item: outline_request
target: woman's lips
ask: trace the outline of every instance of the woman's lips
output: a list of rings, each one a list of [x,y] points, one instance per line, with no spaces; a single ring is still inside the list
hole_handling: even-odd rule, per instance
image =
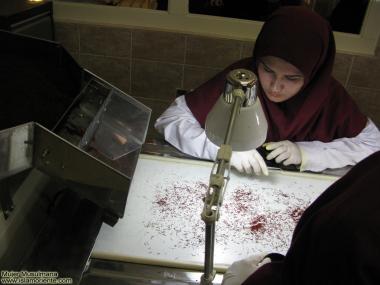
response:
[[[280,93],[269,93],[267,94],[271,97],[280,97]]]

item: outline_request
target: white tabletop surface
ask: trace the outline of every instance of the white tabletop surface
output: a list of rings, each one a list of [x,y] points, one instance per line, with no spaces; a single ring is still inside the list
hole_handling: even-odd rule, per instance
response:
[[[169,158],[145,155],[140,155],[130,189],[124,217],[113,227],[103,224],[92,253],[93,257],[183,268],[202,269],[204,262],[204,224],[200,216],[203,206],[202,198],[206,191],[213,163],[185,159]],[[220,219],[216,224],[216,237],[214,257],[215,268],[221,273],[234,261],[255,254],[274,252],[285,253],[290,244],[291,236],[297,221],[305,208],[321,194],[337,177],[313,174],[308,174],[280,171],[270,171],[269,177],[248,177],[232,172],[223,202]]]

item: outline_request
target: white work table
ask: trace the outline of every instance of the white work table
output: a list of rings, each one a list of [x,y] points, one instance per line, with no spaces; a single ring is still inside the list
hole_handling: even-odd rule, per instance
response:
[[[130,189],[124,217],[113,227],[103,224],[92,253],[92,257],[106,259],[191,269],[198,270],[203,268],[204,260],[204,224],[200,216],[203,206],[202,198],[207,188],[212,166],[212,163],[193,160],[144,155],[140,155]],[[285,253],[290,244],[292,232],[303,210],[338,178],[333,176],[290,172],[276,170],[270,172],[269,177],[248,177],[232,172],[221,209],[221,216],[216,225],[216,238],[214,260],[216,271],[223,272],[234,261],[253,254],[274,252]]]

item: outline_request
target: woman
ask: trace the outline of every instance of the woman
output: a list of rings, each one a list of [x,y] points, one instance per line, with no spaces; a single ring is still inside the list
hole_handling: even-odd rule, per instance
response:
[[[378,184],[378,178],[380,174],[380,152],[376,152],[359,163],[344,176],[332,185],[315,201],[306,209],[295,229],[290,247],[285,257],[278,255],[272,255],[272,258],[265,258],[263,262],[258,258],[252,257],[233,263],[224,275],[223,285],[247,285],[251,284],[260,285],[291,285],[332,284],[337,285],[360,284],[380,284],[380,188]]]
[[[291,6],[277,9],[264,25],[257,39],[252,58],[244,59],[234,64],[192,92],[178,98],[157,120],[155,126],[158,131],[164,135],[167,141],[185,153],[202,158],[214,160],[218,148],[207,139],[203,127],[208,113],[224,89],[226,74],[231,70],[237,68],[248,68],[258,75],[259,81],[258,95],[261,101],[269,126],[265,147],[269,152],[265,159],[288,165],[295,165],[302,171],[321,171],[327,168],[339,168],[349,165],[353,165],[374,152],[380,149],[380,132],[370,119],[361,113],[342,85],[331,76],[335,54],[335,43],[329,24],[321,17],[307,8]],[[255,150],[243,152],[232,152],[231,165],[240,171],[258,174],[268,174],[266,165],[261,155]]]

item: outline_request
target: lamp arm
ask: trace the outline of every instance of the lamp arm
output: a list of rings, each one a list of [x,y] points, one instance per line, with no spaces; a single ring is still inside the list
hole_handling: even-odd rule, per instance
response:
[[[224,140],[224,145],[229,145],[230,143],[233,129],[236,118],[244,100],[245,95],[244,91],[240,88],[237,88],[233,90],[232,94],[235,100],[234,101],[233,109],[232,109],[229,121]]]
[[[212,284],[212,280],[214,279],[216,272],[213,267],[215,232],[215,224],[219,217],[219,209],[222,203],[226,186],[229,179],[230,167],[229,163],[232,155],[232,149],[229,143],[230,143],[235,121],[242,104],[245,95],[243,90],[239,88],[235,88],[232,93],[234,97],[234,104],[230,116],[229,121],[224,140],[224,142],[219,149],[217,154],[217,158],[213,166],[210,177],[209,186],[204,199],[204,206],[201,215],[202,219],[205,223],[206,230],[205,231],[205,256],[204,273],[201,279],[201,284],[206,285]],[[228,175],[225,177],[225,172],[228,165]],[[215,167],[217,165],[216,173],[214,173]]]

